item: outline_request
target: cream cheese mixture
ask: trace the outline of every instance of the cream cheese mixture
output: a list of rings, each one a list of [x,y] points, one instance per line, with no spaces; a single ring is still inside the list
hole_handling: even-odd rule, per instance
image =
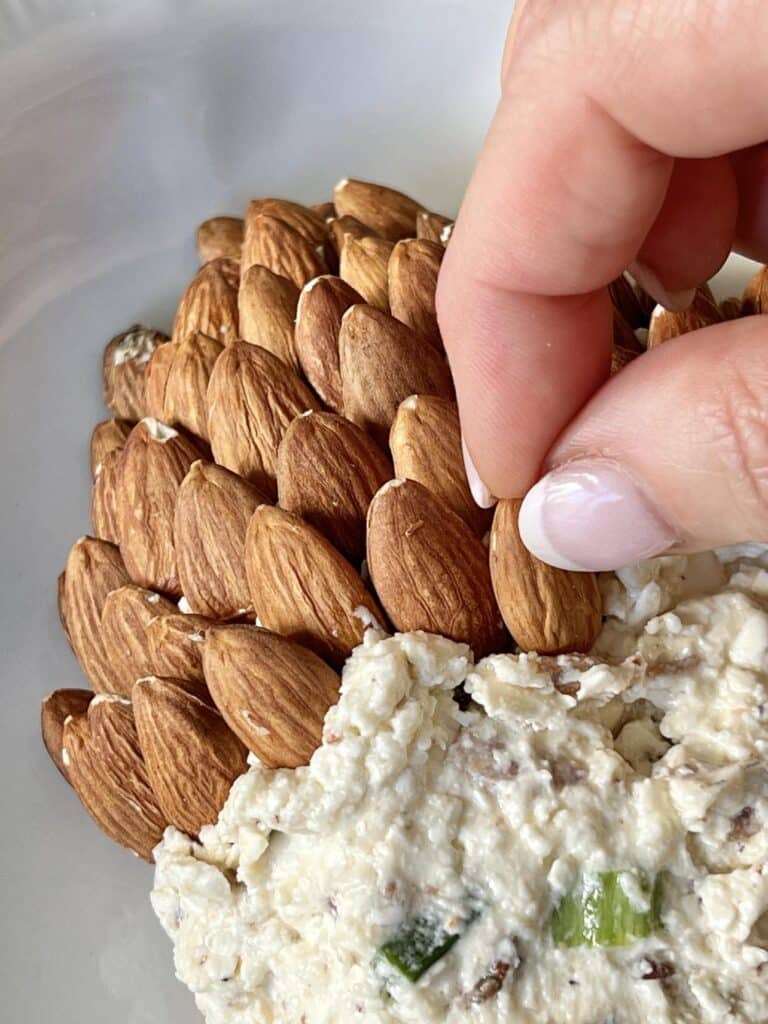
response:
[[[176,969],[210,1024],[382,1024],[389,1022],[515,1024],[759,1024],[768,1016],[768,554],[753,545],[714,554],[658,559],[602,578],[607,622],[591,656],[497,655],[475,664],[467,647],[426,633],[387,637],[371,630],[345,666],[340,703],[327,714],[323,744],[306,769],[270,771],[252,759],[250,770],[235,783],[217,825],[205,829],[198,843],[170,828],[156,851],[155,910],[174,944]],[[453,694],[460,685],[471,699],[458,703]]]

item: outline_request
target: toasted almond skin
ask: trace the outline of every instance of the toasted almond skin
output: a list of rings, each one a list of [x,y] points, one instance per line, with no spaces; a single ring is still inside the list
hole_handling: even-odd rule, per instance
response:
[[[711,291],[703,286],[698,289],[692,304],[687,310],[677,313],[670,312],[659,306],[654,310],[650,321],[647,345],[648,349],[654,348],[675,337],[722,321],[723,317],[716,303],[711,297]]]
[[[518,517],[521,501],[517,499],[504,499],[497,504],[491,533],[490,552],[491,575],[498,605],[507,627],[520,647],[525,651],[553,654],[589,651],[602,628],[602,604],[596,576],[590,573],[577,573],[555,568],[536,559],[523,544],[518,529]]]
[[[178,343],[169,342],[156,349],[148,364],[145,379],[145,400],[146,414],[162,422],[165,422],[165,401],[169,374],[175,355],[178,350]]]
[[[268,197],[251,200],[246,211],[246,251],[252,240],[251,236],[255,228],[258,229],[257,218],[263,215],[268,215],[282,222],[314,246],[322,244],[326,237],[325,217],[310,207],[285,199]],[[260,261],[246,258],[245,265]]]
[[[226,724],[217,710],[168,680],[156,679],[141,679],[133,688],[133,707],[138,736],[149,780],[163,814],[171,824],[191,835],[197,835],[205,825],[215,823],[235,779],[247,770],[247,749]]]
[[[92,691],[81,689],[60,689],[52,692],[41,702],[41,731],[43,742],[52,761],[62,776],[69,782],[68,771],[62,759],[64,722],[70,715],[77,716],[85,713],[94,695]]]
[[[296,372],[299,368],[294,337],[294,330],[299,290],[293,282],[260,265],[252,265],[242,275],[239,294],[240,335],[243,340],[262,347],[279,358]]]
[[[369,432],[383,449],[387,446],[390,427],[400,403],[411,394],[432,394],[453,398],[453,388],[447,363],[436,349],[405,325],[386,314],[367,305],[355,305],[343,315],[339,338],[340,363],[344,414]]]
[[[293,768],[307,763],[321,742],[325,714],[338,700],[340,680],[337,674],[312,652],[278,635],[257,627],[235,625],[214,627],[210,632],[204,648],[204,668],[211,694],[224,719],[247,747],[269,768]]]
[[[98,471],[93,483],[91,498],[91,523],[94,536],[114,544],[119,544],[119,531],[117,519],[117,488],[118,468],[122,452],[118,449],[113,449],[104,455],[98,467]]]
[[[398,478],[415,480],[420,483],[443,504],[461,517],[475,534],[482,537],[490,526],[493,510],[480,508],[472,497],[464,467],[461,445],[461,433],[456,403],[441,397],[412,395],[400,404],[391,429],[389,438],[395,473]]]
[[[636,351],[614,344],[612,351],[611,364],[611,375],[617,373],[637,357],[638,353]]]
[[[122,450],[133,425],[130,421],[110,419],[98,423],[92,433],[90,443],[90,462],[92,479],[95,478],[98,467],[108,452],[115,450]]]
[[[261,213],[247,221],[246,239],[243,250],[243,270],[257,263],[266,267],[274,273],[291,280],[299,290],[312,278],[328,271],[324,253],[325,226],[319,242],[310,241],[283,220],[265,213]]]
[[[213,624],[213,620],[198,615],[177,613],[159,616],[148,623],[146,631],[148,640],[153,671],[157,676],[189,681],[196,684],[204,683],[202,664],[202,652],[204,640],[207,632]],[[200,691],[194,691],[198,697],[203,695]]]
[[[145,419],[136,425],[128,439],[120,459],[118,482],[117,519],[121,554],[132,580],[141,586],[177,596],[181,595],[173,542],[173,519],[178,489],[191,464],[200,457],[200,451],[187,437],[153,420]]]
[[[724,320],[736,319],[742,316],[742,300],[735,296],[731,296],[720,301],[719,306],[720,312]]]
[[[343,409],[338,339],[343,314],[350,306],[363,302],[362,296],[340,278],[330,275],[324,275],[310,281],[300,293],[297,309],[295,328],[295,346],[301,368],[308,381],[324,403],[334,412],[341,413]]]
[[[392,250],[388,267],[389,304],[393,316],[409,326],[439,349],[443,347],[437,320],[435,297],[438,276],[445,249],[440,243],[421,239],[406,239],[397,243]]]
[[[634,332],[635,328],[648,327],[648,315],[644,309],[638,296],[627,276],[623,274],[609,284],[608,288],[610,297],[614,308]]]
[[[304,411],[319,408],[318,402],[301,380],[278,358],[260,347],[244,342],[237,342],[227,348],[217,362],[210,379],[208,391],[208,427],[212,451],[216,462],[254,484],[272,498],[276,493],[276,467],[278,446],[290,422]]]
[[[368,506],[374,493],[392,475],[392,465],[386,456],[359,426],[334,413],[314,412],[295,419],[286,432],[279,449],[277,475],[279,503],[281,507],[299,516],[318,530],[352,561],[359,563],[365,553],[365,523]]]
[[[371,235],[359,239],[349,233],[344,239],[340,254],[340,277],[361,295],[365,302],[385,312],[389,312],[388,269],[389,261],[393,248],[393,242]]]
[[[744,291],[742,302],[741,315],[757,315],[768,312],[768,269],[764,266],[750,279]]]
[[[178,342],[193,334],[201,333],[227,345],[238,337],[238,319],[237,298],[240,274],[240,264],[235,260],[224,258],[215,258],[201,267],[184,292],[179,303],[173,325],[172,340]]]
[[[214,259],[223,258],[240,261],[244,235],[244,222],[242,218],[227,216],[217,216],[206,220],[198,226],[196,234],[197,251],[201,262],[204,264]]]
[[[245,572],[245,539],[249,521],[256,507],[269,499],[254,486],[221,466],[199,460],[192,464],[179,489],[175,507],[174,536],[179,576],[183,592],[193,612],[217,619],[230,619],[251,611],[251,600]]]
[[[101,697],[92,701],[86,714],[67,719],[63,729],[64,761],[71,782],[85,808],[95,822],[111,839],[152,863],[152,850],[160,840],[167,822],[158,805],[151,788],[139,745],[130,702],[120,698]]]
[[[148,363],[155,349],[168,341],[168,336],[157,330],[134,323],[128,330],[113,337],[105,348],[103,356],[103,395],[105,404],[114,418],[135,421],[146,415],[145,380]]]
[[[208,442],[207,409],[207,388],[213,368],[224,347],[220,342],[201,333],[192,334],[173,346],[174,350],[165,385],[162,421],[176,427],[180,427],[204,441]]]
[[[132,584],[115,589],[107,596],[102,609],[102,638],[111,658],[116,679],[115,692],[129,698],[134,684],[137,679],[153,672],[155,667],[151,654],[147,630],[149,624],[156,616],[176,613],[177,607],[159,594]]]
[[[421,484],[411,480],[393,480],[384,485],[373,498],[368,513],[368,567],[377,593],[389,617],[400,632],[423,630],[469,644],[478,658],[499,649],[503,638],[503,630],[493,594],[486,550],[462,519],[429,493]]]
[[[452,225],[453,221],[449,218],[439,214],[425,210],[420,210],[416,219],[416,237],[420,239],[424,239],[438,243],[443,244],[442,236],[445,229]]]
[[[362,641],[365,629],[364,618],[371,617],[380,623],[384,623],[384,617],[360,577],[349,563],[317,530],[294,515],[279,508],[263,505],[253,513],[246,539],[246,571],[253,604],[262,625],[306,646],[335,666],[342,665],[353,649]]]
[[[95,692],[113,693],[119,684],[119,674],[113,664],[110,652],[105,647],[102,635],[101,618],[104,602],[110,592],[130,582],[127,572],[117,547],[107,542],[91,537],[81,537],[71,548],[66,565],[63,596],[70,641],[74,653]]]
[[[334,206],[340,216],[351,215],[372,229],[375,233],[393,241],[403,238],[415,235],[417,215],[423,208],[412,199],[404,194],[393,189],[380,185],[353,179],[344,179],[338,183],[334,191]]]

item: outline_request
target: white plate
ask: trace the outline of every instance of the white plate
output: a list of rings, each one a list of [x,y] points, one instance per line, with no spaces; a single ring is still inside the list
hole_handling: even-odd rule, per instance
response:
[[[190,1024],[197,1017],[190,996],[174,981],[171,950],[148,906],[151,871],[100,835],[48,761],[38,737],[38,701],[52,688],[80,685],[82,679],[60,631],[55,608],[55,581],[72,541],[88,529],[89,487],[87,448],[90,429],[104,415],[99,392],[99,357],[109,336],[136,320],[168,328],[178,292],[196,268],[192,230],[198,221],[217,212],[238,212],[252,194],[283,194],[310,201],[324,200],[342,174],[375,178],[402,187],[438,210],[454,211],[497,96],[499,58],[511,3],[500,0],[391,0],[384,5],[356,0],[228,2],[125,0],[0,0],[0,204],[0,657],[0,759],[2,953],[0,963],[1,1018],[21,1024],[50,1019],[60,1024]]]

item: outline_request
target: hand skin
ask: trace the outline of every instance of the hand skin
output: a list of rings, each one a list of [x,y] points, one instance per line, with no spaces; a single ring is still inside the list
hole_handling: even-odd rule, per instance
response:
[[[609,569],[666,551],[692,551],[749,540],[768,540],[768,319],[753,316],[708,327],[645,354],[608,381],[612,316],[606,285],[627,268],[668,308],[684,308],[694,287],[717,272],[732,248],[758,259],[768,259],[768,48],[754,42],[768,37],[768,5],[762,0],[691,0],[671,7],[667,0],[526,0],[513,19],[503,61],[502,95],[450,240],[438,286],[438,315],[456,383],[470,476],[479,500],[526,495],[520,519],[524,540],[538,557],[570,569]]]

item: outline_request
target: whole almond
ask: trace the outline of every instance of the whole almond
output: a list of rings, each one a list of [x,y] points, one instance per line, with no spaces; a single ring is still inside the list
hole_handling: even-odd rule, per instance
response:
[[[356,218],[349,215],[332,218],[328,224],[330,242],[334,251],[339,258],[347,236],[359,239],[371,236],[375,236],[375,232]]]
[[[214,626],[205,642],[204,663],[206,678],[215,703],[225,720],[242,741],[268,768],[293,768],[307,763],[321,742],[325,714],[338,700],[340,680],[337,674],[312,652],[278,635],[255,626]]]
[[[102,635],[101,618],[104,603],[110,592],[130,582],[118,548],[108,542],[90,537],[82,537],[72,546],[67,560],[64,583],[64,604],[71,645],[77,659],[95,691],[113,693],[119,684],[119,676],[110,653],[105,647]]]
[[[454,395],[448,365],[437,350],[408,327],[387,314],[366,305],[355,305],[343,315],[339,338],[340,363],[344,414],[369,432],[382,447],[387,446],[390,427],[400,403],[411,394],[434,394],[449,398]]]
[[[255,486],[220,466],[207,462],[194,462],[179,489],[175,507],[174,534],[179,577],[183,592],[193,612],[218,619],[229,619],[250,611],[251,603],[245,571],[245,539],[249,521],[256,507],[268,500]]]
[[[300,289],[312,278],[328,271],[324,253],[324,241],[312,242],[282,220],[265,213],[261,213],[247,223],[247,230],[243,253],[243,270],[254,264],[265,266],[276,274],[292,281]],[[323,226],[323,240],[326,231]]]
[[[149,622],[146,629],[152,665],[154,673],[162,677],[180,679],[198,683],[205,682],[202,667],[202,648],[207,631],[213,624],[212,620],[202,616],[177,612],[173,614],[159,616]]]
[[[696,295],[691,305],[687,310],[677,313],[669,311],[658,305],[651,316],[647,344],[648,349],[654,348],[675,337],[722,321],[723,317],[716,302],[711,298],[711,291],[702,287],[697,290]]]
[[[105,454],[98,465],[91,496],[91,523],[94,536],[114,544],[119,544],[119,530],[117,516],[117,491],[118,469],[122,452],[118,449],[114,449]]]
[[[163,814],[171,824],[191,835],[197,835],[206,824],[214,824],[226,800],[233,781],[247,769],[247,749],[226,724],[217,710],[169,681],[160,679],[142,679],[134,686],[132,698],[138,736],[149,780]]]
[[[399,191],[380,185],[353,179],[344,179],[336,185],[334,192],[334,206],[340,216],[351,215],[368,226],[377,234],[394,241],[407,237],[412,237],[415,233],[417,216],[422,207],[412,199]]]
[[[440,243],[421,239],[406,239],[397,243],[392,250],[388,267],[389,304],[393,316],[409,326],[442,351],[442,342],[438,325],[435,304],[435,296],[439,271],[445,250]]]
[[[383,616],[361,579],[350,564],[317,530],[294,515],[279,508],[263,505],[255,509],[246,538],[246,571],[253,604],[262,625],[306,646],[334,665],[341,665],[362,639],[368,621],[384,622]]]
[[[150,785],[140,748],[130,703],[122,698],[101,695],[91,702],[86,714],[67,718],[63,732],[63,760],[69,779],[85,808],[98,826],[112,839],[152,863],[152,851],[160,840],[167,822],[158,805]]]
[[[216,258],[203,265],[184,291],[176,312],[172,334],[173,341],[180,341],[192,334],[202,333],[227,345],[238,336],[238,321],[237,298],[241,265],[235,260],[224,258]]]
[[[390,461],[365,432],[353,422],[332,413],[314,412],[296,418],[285,433],[278,452],[277,481],[280,507],[296,514],[316,528],[353,562],[360,562],[365,553],[365,526],[367,509],[373,494],[393,474]]]
[[[436,396],[413,395],[403,401],[399,407],[390,432],[390,446],[396,477],[418,481],[444,505],[460,516],[475,534],[482,537],[490,526],[493,510],[480,508],[473,499],[467,479],[463,461],[458,410],[455,402]]]
[[[131,584],[116,589],[107,596],[102,609],[102,639],[111,659],[115,676],[115,692],[129,698],[135,681],[155,670],[147,631],[150,622],[159,615],[176,613],[176,606],[155,592]]]
[[[64,721],[70,716],[84,715],[94,695],[92,691],[81,689],[60,689],[52,692],[41,703],[41,731],[43,742],[52,761],[62,776],[69,782],[68,772],[62,758]]]
[[[121,455],[118,479],[117,522],[120,539],[120,550],[131,579],[140,586],[178,596],[181,594],[173,542],[173,520],[178,489],[191,464],[200,457],[200,452],[190,440],[157,420],[147,418],[135,426]]]
[[[418,630],[439,634],[470,645],[476,656],[481,657],[499,648],[504,633],[493,593],[485,548],[462,519],[433,496],[421,484],[411,480],[393,480],[384,485],[374,497],[368,512],[368,565],[372,581],[386,612],[397,629],[403,632]]]
[[[345,237],[340,254],[340,277],[361,295],[365,302],[385,312],[389,312],[388,275],[388,267],[393,245],[391,241],[371,235],[361,238],[357,238],[350,234]]]
[[[743,294],[741,315],[757,315],[768,312],[768,267],[762,266],[749,281]]]
[[[136,324],[125,331],[113,337],[105,348],[103,356],[103,401],[114,418],[136,421],[146,415],[145,378],[149,361],[157,347],[168,341],[168,336],[159,331]]]
[[[648,317],[631,283],[623,273],[609,284],[608,288],[610,297],[614,308],[629,325],[633,329],[647,327],[648,323]]]
[[[197,249],[200,260],[203,264],[218,258],[225,258],[240,261],[244,234],[244,221],[240,218],[229,216],[218,216],[206,220],[199,225],[196,235],[196,241]]]
[[[252,241],[252,236],[258,217],[268,215],[282,222],[309,242],[316,246],[322,244],[326,237],[325,217],[310,207],[285,199],[267,197],[253,200],[249,203],[246,214],[246,254],[245,265],[260,261],[250,259],[247,250]]]
[[[340,278],[329,275],[324,275],[309,281],[300,294],[296,315],[295,334],[296,351],[303,373],[323,402],[332,410],[338,413],[342,412],[342,385],[340,372],[338,339],[343,315],[350,306],[363,302],[362,296]]]
[[[201,333],[192,334],[173,346],[174,350],[165,385],[162,421],[176,427],[180,427],[199,438],[208,441],[207,409],[207,388],[213,368],[224,347],[220,342]]]
[[[498,605],[507,627],[520,647],[525,651],[552,654],[589,651],[602,628],[602,604],[596,576],[590,573],[576,573],[553,567],[535,558],[524,545],[519,535],[518,518],[521,501],[517,499],[504,499],[497,504],[491,533],[490,554],[491,575]]]
[[[146,415],[163,422],[166,415],[166,396],[168,380],[172,364],[179,345],[175,342],[169,342],[156,349],[148,364],[145,380],[145,399]]]
[[[92,433],[90,443],[90,462],[92,478],[95,478],[99,466],[108,452],[115,450],[122,450],[133,425],[130,421],[110,419],[98,423]]]
[[[443,240],[442,235],[446,228],[452,225],[453,221],[449,218],[439,214],[425,210],[420,210],[417,215],[416,222],[416,237],[420,239],[424,239],[438,243],[443,244]]]
[[[310,205],[310,209],[317,213],[326,223],[330,217],[331,218],[335,217],[335,208],[333,202],[328,201]]]
[[[296,374],[273,354],[257,346],[244,342],[237,342],[226,349],[217,362],[210,379],[208,391],[208,427],[212,451],[216,462],[250,481],[270,497],[276,495],[276,467],[278,446],[290,422],[304,411],[318,408],[318,402]]]
[[[299,291],[293,282],[260,265],[253,265],[244,272],[241,281],[239,295],[240,336],[243,340],[260,346],[275,355],[294,370],[298,370],[299,366],[294,337],[294,331]]]

